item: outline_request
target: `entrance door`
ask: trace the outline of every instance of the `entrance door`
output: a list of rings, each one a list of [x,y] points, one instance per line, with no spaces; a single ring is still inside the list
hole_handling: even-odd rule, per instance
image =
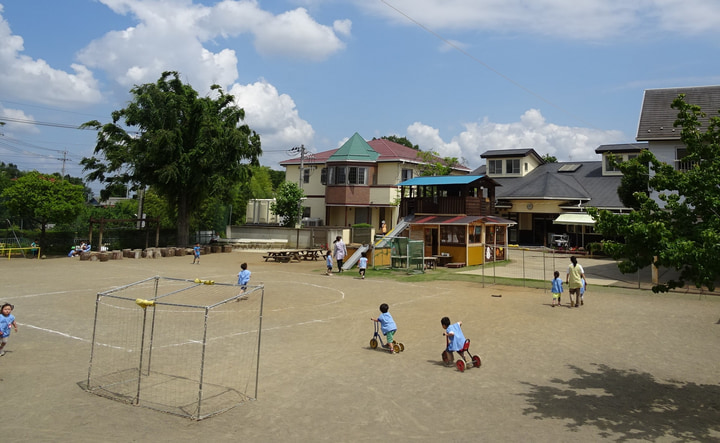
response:
[[[438,255],[439,245],[439,235],[438,228],[429,228],[425,227],[424,230],[424,252],[425,256],[431,256]]]

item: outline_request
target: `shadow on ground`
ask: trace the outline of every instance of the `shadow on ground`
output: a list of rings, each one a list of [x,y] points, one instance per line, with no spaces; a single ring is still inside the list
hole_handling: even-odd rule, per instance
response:
[[[638,439],[652,441],[668,436],[685,441],[710,441],[716,439],[720,430],[718,418],[720,411],[720,386],[670,381],[666,383],[657,382],[650,374],[611,368],[605,365],[596,365],[597,372],[589,372],[574,366],[570,366],[578,376],[569,380],[551,379],[552,383],[560,386],[542,386],[524,383],[531,388],[529,392],[521,395],[526,396],[530,406],[523,413],[539,419],[549,418],[569,420],[567,427],[571,430],[588,425],[597,427],[603,437],[610,437],[618,441],[634,440]]]

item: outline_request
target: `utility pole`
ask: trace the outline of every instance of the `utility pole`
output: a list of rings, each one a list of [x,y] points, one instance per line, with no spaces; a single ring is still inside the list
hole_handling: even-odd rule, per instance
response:
[[[62,151],[63,156],[62,160],[62,164],[61,181],[64,180],[65,172],[65,163],[66,165],[68,151],[67,150],[63,150],[65,151]]]
[[[302,143],[299,147],[295,147],[290,150],[293,152],[300,152],[299,182],[299,187],[302,192],[303,187],[304,177],[304,159],[306,151]],[[299,229],[302,225],[302,212],[303,214],[302,205],[302,199],[300,199],[298,203],[298,207],[299,211],[298,216],[297,226]]]

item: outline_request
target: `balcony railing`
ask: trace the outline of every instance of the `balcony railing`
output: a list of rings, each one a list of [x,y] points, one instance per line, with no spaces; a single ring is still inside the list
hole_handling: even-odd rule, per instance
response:
[[[491,215],[495,213],[494,202],[487,202],[484,198],[474,197],[429,197],[427,198],[403,198],[400,207],[401,216],[417,213],[438,214],[455,214],[478,215]]]
[[[675,169],[679,171],[686,172],[694,168],[698,163],[699,162],[689,161],[685,161],[681,159],[677,160],[675,160]]]

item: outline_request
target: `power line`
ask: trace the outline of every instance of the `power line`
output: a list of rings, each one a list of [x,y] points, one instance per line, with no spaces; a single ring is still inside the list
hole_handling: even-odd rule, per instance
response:
[[[49,107],[36,105],[32,104],[13,101],[0,98],[0,103],[4,104],[6,103],[20,106],[40,109],[71,114],[88,116],[89,117],[98,117],[94,114],[75,112],[76,111],[70,111],[63,109]]]
[[[34,120],[14,118],[5,116],[0,117],[0,121],[24,124],[30,124],[38,126],[46,126],[51,127],[71,129],[86,130],[95,130],[95,128],[89,127],[84,128],[78,125],[74,125],[59,123],[47,122],[43,122]]]

